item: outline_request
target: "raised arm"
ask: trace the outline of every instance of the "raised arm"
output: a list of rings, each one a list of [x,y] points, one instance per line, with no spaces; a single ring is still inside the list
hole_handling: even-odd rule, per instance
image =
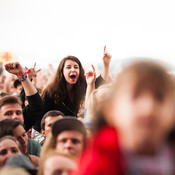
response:
[[[24,78],[24,80],[21,78],[25,77],[25,73],[22,67],[19,62],[11,62],[13,63],[9,63],[5,64],[5,67],[6,71],[7,71],[12,74],[16,75],[21,81],[23,87],[26,94],[26,96],[31,96],[37,93],[37,90],[30,80],[29,78]]]
[[[85,108],[87,108],[88,101],[91,94],[95,88],[95,86],[96,74],[95,69],[93,65],[92,66],[93,71],[89,71],[85,74],[86,78],[87,86],[86,92],[85,103]]]
[[[107,81],[109,80],[109,68],[111,60],[111,56],[106,50],[106,46],[104,46],[103,61],[103,69],[101,75],[104,80]]]
[[[28,69],[27,67],[24,68],[28,71],[26,72],[30,72],[28,73],[28,77],[32,82],[32,83],[36,88],[36,82],[37,84],[36,77],[38,72],[42,70],[40,69],[36,70],[35,67],[36,67],[36,63],[34,63],[34,66]],[[23,109],[25,106],[25,101],[26,95],[23,87],[20,94],[20,97],[23,104]]]
[[[20,79],[25,92],[28,100],[28,105],[24,107],[23,111],[24,121],[25,126],[26,130],[30,129],[32,126],[36,124],[38,129],[36,130],[40,131],[40,122],[42,117],[43,103],[40,96],[37,91],[37,90],[33,84],[30,80],[30,79],[26,77],[26,74],[23,69],[19,62],[12,62],[14,63],[9,63],[5,65],[5,69],[10,73],[15,75]]]

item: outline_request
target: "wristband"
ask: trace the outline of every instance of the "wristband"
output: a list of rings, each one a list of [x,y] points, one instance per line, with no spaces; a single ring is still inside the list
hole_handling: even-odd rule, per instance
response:
[[[23,73],[22,76],[18,77],[20,82],[25,80],[27,78],[27,74],[31,72],[31,70],[27,70],[29,71]]]

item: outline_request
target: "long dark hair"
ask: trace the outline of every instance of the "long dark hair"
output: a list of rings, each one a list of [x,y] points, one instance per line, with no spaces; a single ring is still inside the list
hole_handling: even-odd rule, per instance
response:
[[[77,57],[73,56],[68,56],[64,58],[63,58],[60,63],[58,67],[57,71],[54,77],[52,82],[43,90],[42,97],[44,99],[46,95],[46,94],[50,96],[50,98],[52,98],[56,104],[60,101],[64,100],[68,95],[67,88],[67,84],[65,78],[63,74],[63,69],[66,61],[69,60],[75,61],[79,66],[80,72],[78,80],[73,86],[72,88],[73,98],[73,102],[75,109],[75,111],[78,111],[81,103],[84,99],[86,90],[86,81],[84,75],[84,70],[81,63]]]
[[[18,120],[10,119],[5,119],[1,121],[0,122],[0,129],[1,127],[0,132],[0,138],[6,135],[10,135],[13,136],[13,133],[14,129],[21,125],[24,129],[24,126],[22,122]]]

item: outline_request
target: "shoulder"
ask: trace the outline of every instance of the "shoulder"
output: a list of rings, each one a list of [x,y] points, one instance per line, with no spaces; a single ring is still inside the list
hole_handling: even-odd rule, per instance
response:
[[[54,101],[54,99],[51,94],[47,91],[45,91],[42,95],[42,100],[45,102],[51,100],[49,101]]]
[[[30,139],[28,139],[28,144],[31,145],[29,144],[34,145],[37,147],[40,147],[40,145],[37,141]]]
[[[117,146],[118,148],[118,136],[115,128],[106,126],[107,127],[102,128],[96,135],[94,141],[94,146],[101,149],[106,149],[106,150],[110,149],[111,150],[116,149]]]
[[[32,163],[35,168],[39,167],[39,162],[40,158],[34,155],[29,155],[30,158]]]

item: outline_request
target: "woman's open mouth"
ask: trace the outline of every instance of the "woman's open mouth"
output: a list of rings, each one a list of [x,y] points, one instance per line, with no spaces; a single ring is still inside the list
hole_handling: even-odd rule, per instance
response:
[[[70,79],[73,80],[77,79],[76,78],[76,75],[70,75]]]

